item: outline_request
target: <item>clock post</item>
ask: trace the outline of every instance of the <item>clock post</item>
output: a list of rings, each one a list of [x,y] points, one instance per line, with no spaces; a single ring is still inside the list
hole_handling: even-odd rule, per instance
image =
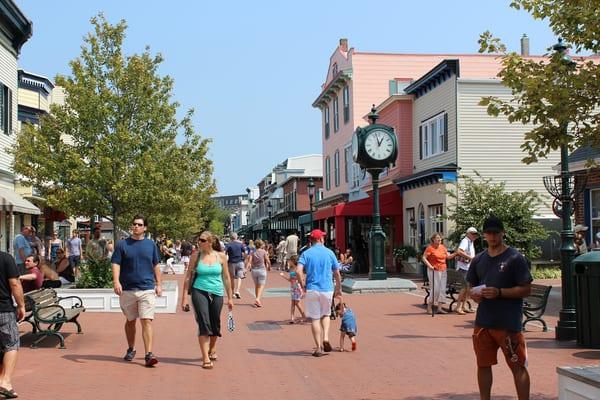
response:
[[[372,169],[368,170],[371,175],[373,190],[373,222],[369,234],[369,257],[370,265],[369,280],[383,280],[387,279],[385,264],[385,254],[384,256],[386,235],[381,226],[380,210],[379,203],[379,176],[382,171],[381,169]]]
[[[370,174],[373,187],[373,212],[372,223],[369,235],[369,259],[370,263],[369,280],[383,280],[387,279],[387,275],[385,265],[385,244],[386,236],[381,226],[380,206],[379,197],[379,176],[383,170],[380,168],[371,168],[367,169]],[[373,107],[368,117],[371,125],[375,125],[379,116],[376,111],[375,107]]]
[[[374,105],[368,117],[371,124],[364,128],[358,127],[355,132],[352,139],[353,160],[370,173],[373,186],[373,220],[369,234],[369,261],[370,265],[369,280],[383,280],[387,279],[385,264],[385,246],[386,236],[381,226],[379,195],[379,176],[385,168],[395,164],[398,153],[398,146],[396,136],[392,127],[375,123],[379,116]]]

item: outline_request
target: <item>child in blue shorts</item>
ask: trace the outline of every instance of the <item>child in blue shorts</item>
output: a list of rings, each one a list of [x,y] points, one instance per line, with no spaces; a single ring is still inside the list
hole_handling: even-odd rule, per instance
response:
[[[345,303],[340,303],[336,305],[335,310],[338,318],[341,318],[340,335],[340,342],[339,351],[341,352],[345,351],[344,346],[344,339],[346,335],[350,338],[352,351],[356,351],[357,347],[356,335],[357,333],[357,327],[355,315],[351,309],[347,307]]]

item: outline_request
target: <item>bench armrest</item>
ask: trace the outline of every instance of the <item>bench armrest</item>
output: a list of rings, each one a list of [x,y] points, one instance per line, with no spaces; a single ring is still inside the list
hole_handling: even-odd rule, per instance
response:
[[[36,307],[33,312],[35,320],[45,323],[55,323],[64,321],[66,314],[65,309],[61,306],[57,304],[53,304],[48,306],[42,307]],[[45,318],[40,315],[40,312],[51,309],[55,308],[56,312],[51,314],[51,318]]]
[[[81,298],[77,296],[71,295],[73,296],[59,297],[57,300],[58,304],[59,303],[63,300],[70,299],[74,299],[78,301],[70,308],[83,308],[83,302]]]

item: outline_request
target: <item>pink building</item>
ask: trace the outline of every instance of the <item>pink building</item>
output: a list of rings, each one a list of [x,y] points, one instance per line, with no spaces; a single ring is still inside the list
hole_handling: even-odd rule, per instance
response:
[[[396,165],[383,176],[381,186],[382,225],[390,244],[386,250],[388,260],[387,265],[391,264],[392,247],[404,244],[402,197],[394,181],[415,173],[414,152],[415,125],[413,109],[415,93],[405,94],[404,89],[416,81],[426,78],[428,74],[435,72],[434,68],[445,60],[458,60],[460,64],[460,78],[494,80],[501,66],[496,56],[477,54],[393,54],[360,52],[348,46],[347,39],[341,39],[331,57],[325,81],[312,106],[322,111],[323,175],[323,199],[317,203],[315,217],[320,227],[327,232],[329,245],[344,249],[348,247],[360,250],[368,240],[367,236],[371,223],[372,200],[367,177],[352,160],[350,147],[352,134],[358,126],[368,125],[366,117],[375,103],[380,114],[379,122],[393,126],[398,134],[399,156]],[[443,81],[436,76],[433,86]]]

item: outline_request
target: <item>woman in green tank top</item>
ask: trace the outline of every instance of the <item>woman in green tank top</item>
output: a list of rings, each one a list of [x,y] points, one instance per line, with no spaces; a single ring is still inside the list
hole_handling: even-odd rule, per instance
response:
[[[211,232],[205,231],[199,237],[199,251],[192,254],[188,270],[185,278],[181,304],[183,311],[189,311],[188,290],[191,286],[191,295],[196,321],[198,325],[198,339],[203,358],[202,368],[213,369],[213,361],[217,360],[216,347],[217,338],[221,335],[220,316],[223,304],[223,295],[226,291],[228,309],[233,310],[232,292],[226,257],[224,253],[213,250],[212,245],[215,239]]]

